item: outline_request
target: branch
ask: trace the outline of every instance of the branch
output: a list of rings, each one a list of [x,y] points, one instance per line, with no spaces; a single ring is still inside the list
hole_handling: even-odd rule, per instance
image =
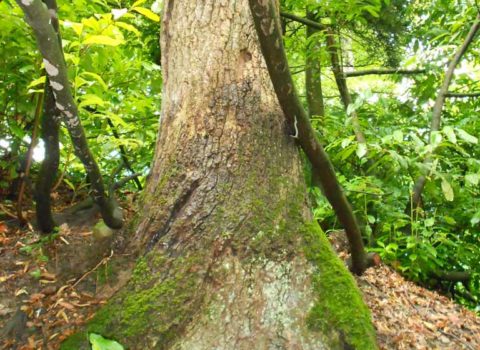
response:
[[[33,30],[40,51],[42,55],[47,75],[55,100],[55,104],[58,109],[71,137],[75,153],[82,162],[91,181],[92,194],[94,201],[98,204],[105,223],[112,228],[120,228],[123,223],[121,212],[113,199],[106,196],[104,183],[98,165],[89,149],[83,128],[80,121],[78,110],[72,95],[65,62],[63,58],[63,51],[52,23],[49,11],[41,0],[15,0],[24,12],[27,21]]]
[[[349,203],[338,181],[332,164],[327,154],[317,139],[314,131],[310,124],[308,116],[299,99],[290,73],[281,35],[281,29],[276,9],[272,1],[249,0],[250,6],[260,45],[274,88],[288,125],[294,127],[298,143],[311,162],[313,171],[317,174],[322,185],[323,191],[336,213],[346,232],[352,252],[352,271],[359,275],[364,272],[366,264],[366,255],[363,244],[360,228]]]
[[[122,187],[128,182],[131,180],[135,179],[139,179],[137,178],[143,175],[143,173],[141,172],[137,172],[119,180],[118,182],[113,183],[112,188],[113,191],[118,189]]]
[[[445,97],[450,98],[469,98],[480,97],[480,92],[477,92],[473,93],[447,93],[445,96]]]
[[[471,278],[471,273],[467,271],[437,271],[433,273],[433,277],[434,277],[441,280],[453,282],[459,282],[468,283]]]
[[[41,113],[41,109],[43,101],[43,94],[39,94],[38,97],[35,111],[34,120],[34,125],[32,133],[31,140],[26,156],[26,163],[24,171],[20,173],[20,183],[19,192],[16,205],[16,209],[18,218],[21,224],[25,224],[27,221],[23,214],[22,208],[23,196],[24,196],[26,179],[29,177],[30,171],[31,166],[33,158],[33,151],[37,144],[38,134],[38,129]]]
[[[129,160],[127,156],[127,152],[125,148],[121,143],[119,146],[119,148],[122,160],[127,170],[129,170],[131,174],[135,174],[135,173]],[[120,136],[118,133],[117,129],[110,118],[107,117],[107,122],[111,129],[114,136],[117,140],[120,140]],[[137,177],[133,177],[130,179],[134,180],[138,190],[141,191],[143,188],[139,180],[137,175]]]
[[[315,21],[301,17],[288,13],[284,12],[280,12],[280,15],[283,17],[302,24],[318,30],[322,31],[326,29],[324,25]]]
[[[432,134],[440,129],[442,111],[448,92],[449,86],[452,80],[455,69],[464,54],[474,39],[480,27],[480,14],[479,12],[462,45],[457,50],[448,67],[441,87],[438,93],[433,109],[429,139],[431,143]],[[426,183],[426,175],[421,175],[417,180],[414,185],[411,204],[406,207],[408,212],[412,207],[415,211],[418,208],[423,190]],[[430,164],[430,158],[428,157],[424,160],[424,164]]]
[[[356,77],[368,75],[396,75],[394,74],[403,75],[409,75],[422,74],[426,73],[426,69],[414,69],[410,70],[406,69],[386,69],[380,68],[382,69],[374,69],[346,72],[344,73],[345,77],[349,78],[350,77]]]

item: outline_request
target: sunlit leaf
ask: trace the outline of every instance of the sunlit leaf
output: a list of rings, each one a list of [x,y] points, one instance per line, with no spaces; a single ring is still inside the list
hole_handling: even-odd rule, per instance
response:
[[[133,7],[132,10],[137,12],[143,15],[153,21],[158,22],[160,21],[160,17],[149,9],[142,7]]]
[[[454,199],[454,192],[452,187],[450,183],[444,179],[442,179],[441,185],[442,191],[446,200],[449,201],[453,201]]]
[[[122,44],[125,42],[122,40],[103,35],[94,35],[86,38],[82,43],[82,44],[86,45],[93,44],[97,44],[111,46],[117,46]]]
[[[472,135],[471,135],[464,130],[462,129],[456,129],[457,132],[459,137],[465,141],[473,144],[477,144],[478,142],[478,138]]]

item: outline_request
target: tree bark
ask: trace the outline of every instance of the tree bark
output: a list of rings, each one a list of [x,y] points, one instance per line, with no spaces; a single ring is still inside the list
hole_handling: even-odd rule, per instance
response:
[[[128,248],[139,256],[130,281],[95,317],[85,329],[117,340],[130,349],[342,349],[350,346],[356,349],[376,349],[370,317],[351,276],[332,251],[324,235],[311,220],[299,154],[274,91],[259,45],[247,0],[217,3],[193,0],[179,1],[164,1],[161,42],[162,46],[163,90],[161,122],[152,169],[145,191],[142,212]],[[79,334],[64,344],[63,349],[79,349],[84,336]]]
[[[326,28],[326,36],[327,48],[330,55],[333,74],[346,112],[348,111],[348,107],[353,103],[351,95],[349,91],[346,79],[344,74],[342,65],[340,61],[339,48],[338,44],[335,40],[335,34],[330,26]],[[350,112],[350,117],[357,142],[366,144],[366,139],[359,120],[357,112],[354,110]]]
[[[309,117],[318,116],[323,118],[325,114],[325,110],[323,96],[321,74],[321,61],[320,57],[312,57],[312,54],[320,55],[321,48],[319,43],[313,43],[306,53],[306,79],[305,83]],[[307,40],[311,37],[320,30],[307,26],[306,30],[307,34]],[[314,14],[307,10],[307,18],[311,20],[315,19]]]
[[[46,233],[52,232],[55,226],[55,222],[53,218],[51,204],[51,192],[54,185],[58,169],[60,157],[59,142],[59,121],[61,113],[56,106],[54,94],[48,78],[47,77],[44,89],[44,93],[43,112],[41,124],[41,137],[44,143],[45,151],[45,156],[40,168],[36,184],[35,191],[36,212],[37,224],[41,232]],[[57,35],[58,42],[61,46],[61,39],[57,14],[57,5],[55,0],[43,0],[49,10],[51,24]]]
[[[322,66],[321,55],[321,45],[317,42],[311,43],[306,52],[305,83],[309,118],[320,117],[322,121],[325,115],[325,108],[323,96],[321,70]],[[321,182],[318,175],[312,171],[311,180],[312,186],[321,187]],[[307,42],[314,34],[319,32],[320,30],[307,26],[306,30]],[[307,18],[313,20],[315,19],[315,15],[307,9]]]
[[[38,227],[44,233],[49,233],[53,231],[55,224],[52,214],[51,201],[50,194],[55,181],[58,170],[60,156],[59,149],[59,120],[58,122],[59,112],[55,106],[55,101],[51,87],[49,87],[47,79],[45,90],[45,96],[43,113],[41,125],[42,134],[41,136],[45,146],[45,157],[41,165],[35,189],[36,214]]]

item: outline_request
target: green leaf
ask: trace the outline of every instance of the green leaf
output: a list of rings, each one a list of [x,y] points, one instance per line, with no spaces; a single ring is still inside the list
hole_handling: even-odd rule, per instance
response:
[[[92,94],[87,94],[82,96],[81,97],[81,101],[78,106],[80,108],[84,106],[91,105],[98,105],[103,106],[105,105],[105,101],[96,95]]]
[[[477,144],[478,142],[478,138],[471,135],[464,130],[462,129],[456,129],[457,132],[459,137],[465,141],[470,143]]]
[[[430,227],[434,225],[434,220],[435,222],[434,218],[429,218],[424,221],[426,222],[424,222],[426,227]]]
[[[91,72],[84,72],[79,75],[84,76],[90,77],[96,80],[102,86],[104,90],[108,90],[108,86],[107,85],[101,76],[95,73]]]
[[[117,342],[112,340],[106,339],[100,335],[94,333],[90,333],[92,334],[89,334],[89,340],[92,345],[92,350],[124,350],[123,346]]]
[[[156,14],[150,10],[146,8],[142,7],[133,7],[132,10],[137,12],[143,15],[153,21],[158,22],[160,21],[160,17]]]
[[[118,39],[103,35],[93,35],[88,37],[81,43],[85,45],[93,44],[97,44],[109,46],[117,46],[124,43],[124,41],[120,39]]]
[[[404,138],[403,132],[400,130],[395,130],[393,134],[393,138],[399,143],[401,143],[403,140],[403,136]]]
[[[441,185],[442,191],[446,200],[449,201],[453,201],[454,199],[454,192],[452,187],[450,183],[444,179],[442,179]]]
[[[480,180],[480,174],[472,173],[465,175],[465,181],[475,186],[479,184]]]
[[[119,27],[134,33],[138,36],[140,36],[141,33],[140,32],[137,28],[132,25],[128,24],[124,22],[116,22],[115,24]]]
[[[453,128],[450,126],[446,126],[443,128],[443,132],[451,143],[455,144],[457,143],[457,139]]]
[[[374,224],[376,220],[374,216],[370,215],[367,215],[367,219],[370,224]]]
[[[134,2],[132,6],[132,7],[136,7],[140,5],[141,5],[147,1],[145,0],[138,0]]]
[[[358,158],[361,158],[367,154],[367,145],[364,143],[358,143],[356,151]]]
[[[44,84],[46,80],[46,76],[43,76],[39,78],[32,81],[27,87],[27,89],[29,89],[33,87],[37,86],[41,84]]]

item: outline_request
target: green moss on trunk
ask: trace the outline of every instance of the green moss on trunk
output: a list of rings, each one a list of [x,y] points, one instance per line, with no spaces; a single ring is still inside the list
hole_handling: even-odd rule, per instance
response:
[[[313,330],[318,330],[324,333],[337,332],[335,344],[332,344],[332,348],[346,348],[347,345],[357,350],[366,350],[377,349],[375,333],[372,323],[370,312],[362,299],[361,294],[352,276],[333,251],[325,235],[317,223],[310,223],[304,226],[303,234],[305,243],[304,251],[308,260],[315,264],[316,270],[313,276],[313,284],[316,293],[317,299],[308,316],[308,325]]]
[[[138,260],[130,281],[126,288],[122,289],[107,305],[100,309],[93,319],[86,327],[86,331],[75,335],[62,344],[61,350],[80,349],[81,344],[86,343],[88,333],[96,333],[118,341],[128,347],[137,348],[141,346],[148,348],[164,348],[181,333],[183,328],[199,309],[203,298],[202,291],[199,287],[203,280],[204,257],[199,253],[186,257],[178,257],[174,259],[165,258],[160,252],[152,252]]]

